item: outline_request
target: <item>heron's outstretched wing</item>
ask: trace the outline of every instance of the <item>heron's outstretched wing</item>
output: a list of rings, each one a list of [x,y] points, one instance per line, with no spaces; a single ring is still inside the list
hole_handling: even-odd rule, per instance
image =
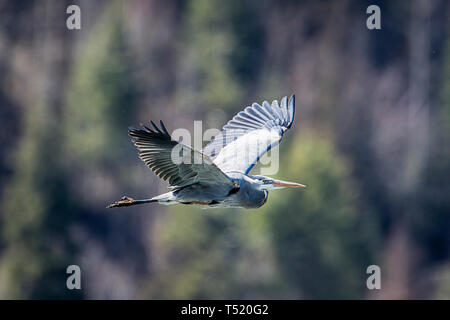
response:
[[[183,144],[172,140],[164,125],[161,120],[161,128],[159,128],[152,122],[153,129],[145,126],[141,129],[129,128],[129,134],[133,142],[138,149],[140,158],[157,176],[166,181],[174,188],[181,188],[196,183],[222,188],[222,192],[227,192],[235,187],[234,183],[215,165],[209,157]]]
[[[204,149],[203,153],[212,158],[214,162],[223,172],[238,171],[247,174],[256,163],[262,155],[280,142],[285,131],[290,128],[294,120],[295,106],[295,97],[293,94],[290,99],[284,97],[279,105],[278,101],[274,101],[270,105],[266,100],[260,105],[255,103],[237,114],[223,127],[223,131],[212,140]]]

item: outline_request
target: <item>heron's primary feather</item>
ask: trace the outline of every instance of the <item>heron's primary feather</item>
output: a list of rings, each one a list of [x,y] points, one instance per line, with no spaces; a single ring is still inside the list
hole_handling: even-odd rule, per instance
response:
[[[295,106],[295,97],[293,94],[288,102],[288,97],[283,98],[280,105],[276,100],[269,104],[266,100],[260,105],[256,103],[246,108],[233,117],[223,128],[222,132],[213,139],[204,149],[203,153],[213,159],[214,163],[224,172],[238,171],[247,174],[256,163],[262,155],[280,142],[285,131],[290,128],[294,120]]]

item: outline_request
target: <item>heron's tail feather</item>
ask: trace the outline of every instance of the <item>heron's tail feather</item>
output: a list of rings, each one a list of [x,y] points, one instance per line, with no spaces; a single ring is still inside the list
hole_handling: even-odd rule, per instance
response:
[[[107,208],[121,207],[130,206],[134,205],[147,203],[156,202],[159,200],[155,199],[150,199],[136,200],[125,196],[122,199],[111,204],[106,207]]]

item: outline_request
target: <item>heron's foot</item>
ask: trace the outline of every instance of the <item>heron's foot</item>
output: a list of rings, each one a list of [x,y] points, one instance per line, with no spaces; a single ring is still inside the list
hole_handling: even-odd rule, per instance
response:
[[[135,200],[132,198],[130,198],[125,196],[120,200],[115,202],[107,206],[106,208],[110,208],[119,207],[130,206],[134,204]]]

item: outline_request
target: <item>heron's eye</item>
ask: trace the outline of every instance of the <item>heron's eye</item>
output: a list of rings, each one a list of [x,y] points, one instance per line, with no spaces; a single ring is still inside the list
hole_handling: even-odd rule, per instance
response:
[[[268,180],[264,179],[263,182],[265,184],[269,183],[268,182]]]

